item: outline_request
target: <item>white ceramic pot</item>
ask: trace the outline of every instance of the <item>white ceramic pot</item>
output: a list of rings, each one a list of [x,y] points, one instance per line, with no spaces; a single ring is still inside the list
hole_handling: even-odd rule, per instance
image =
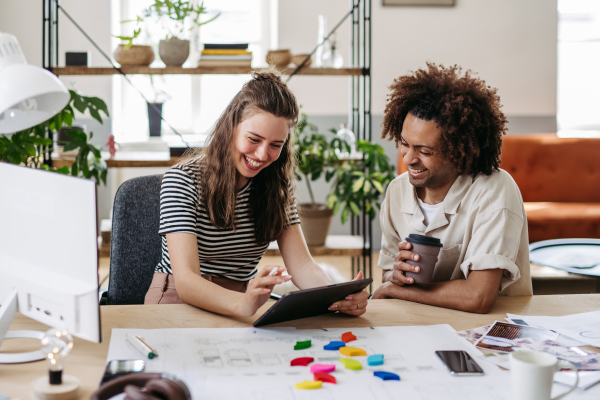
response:
[[[190,49],[190,44],[189,40],[181,40],[177,38],[171,38],[168,40],[160,40],[159,45],[159,56],[166,66],[181,66],[187,59],[189,55]]]

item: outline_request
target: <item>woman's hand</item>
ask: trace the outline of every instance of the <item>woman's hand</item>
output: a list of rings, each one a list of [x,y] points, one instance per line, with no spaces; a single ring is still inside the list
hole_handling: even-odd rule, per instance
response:
[[[281,276],[281,275],[286,269],[285,267],[268,265],[259,271],[255,277],[248,282],[248,285],[241,302],[238,305],[236,314],[240,316],[253,316],[259,308],[270,298],[270,295],[275,285],[291,280],[291,275]],[[275,269],[276,271],[274,275],[270,275]]]
[[[361,315],[365,313],[368,302],[369,293],[365,290],[348,296],[344,300],[334,303],[328,310],[339,311],[350,315],[357,316]],[[360,280],[364,278],[361,270],[353,281]]]

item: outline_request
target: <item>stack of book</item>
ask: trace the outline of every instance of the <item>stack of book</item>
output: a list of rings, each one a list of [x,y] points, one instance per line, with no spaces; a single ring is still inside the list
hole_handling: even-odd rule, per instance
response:
[[[252,53],[248,51],[248,44],[212,44],[206,43],[202,52],[201,57],[198,63],[198,67],[220,67],[224,66],[251,67]]]

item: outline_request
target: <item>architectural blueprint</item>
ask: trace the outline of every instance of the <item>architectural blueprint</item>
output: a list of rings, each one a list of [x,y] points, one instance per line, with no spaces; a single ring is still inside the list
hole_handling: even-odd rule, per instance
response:
[[[480,359],[481,353],[471,344],[457,335],[449,325],[298,330],[293,328],[157,329],[113,329],[107,361],[118,359],[138,359],[143,357],[125,339],[126,332],[141,336],[160,354],[156,359],[146,360],[146,372],[168,372],[176,375],[188,385],[195,399],[208,399],[299,400],[303,399],[328,400],[368,399],[463,400],[511,400],[510,373]],[[343,333],[349,331],[358,337],[347,345],[365,349],[367,355],[384,354],[384,364],[376,367],[367,366],[366,356],[352,357],[362,363],[362,371],[347,370],[339,361],[341,352],[323,350],[323,346],[340,338]],[[475,357],[486,372],[482,377],[456,377],[449,374],[444,365],[435,354],[435,350],[465,350]],[[314,363],[337,365],[333,373],[338,384],[324,383],[320,389],[312,390],[295,389],[293,384],[314,379],[309,366],[290,366],[290,360],[301,357],[314,357]],[[400,375],[401,381],[383,381],[373,375],[373,371],[386,371]],[[302,350],[294,350],[295,342],[311,339],[312,347]]]

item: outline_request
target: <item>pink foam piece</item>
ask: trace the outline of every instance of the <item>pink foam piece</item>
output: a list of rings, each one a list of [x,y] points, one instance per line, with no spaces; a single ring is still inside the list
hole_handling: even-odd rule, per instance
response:
[[[335,365],[333,364],[315,364],[310,367],[310,371],[313,373],[329,373],[335,371]]]

